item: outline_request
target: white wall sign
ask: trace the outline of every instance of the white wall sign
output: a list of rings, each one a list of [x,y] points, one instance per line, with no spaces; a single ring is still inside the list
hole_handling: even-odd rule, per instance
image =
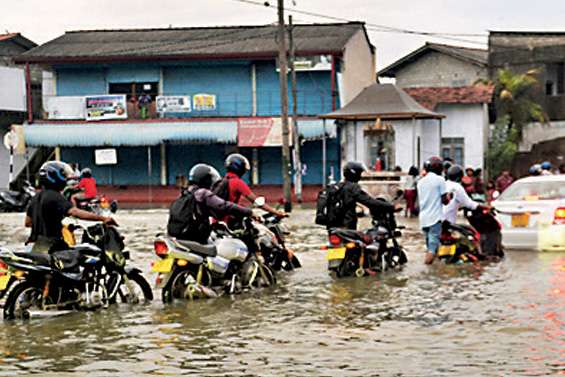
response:
[[[99,149],[95,150],[95,164],[98,165],[113,165],[117,164],[117,153],[116,149],[111,148],[113,149]]]
[[[191,112],[191,98],[188,96],[157,96],[156,100],[157,108],[157,112]]]

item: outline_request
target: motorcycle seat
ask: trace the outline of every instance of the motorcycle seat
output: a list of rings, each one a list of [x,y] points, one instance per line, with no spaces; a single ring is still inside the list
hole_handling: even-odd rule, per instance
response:
[[[185,240],[177,240],[176,241],[178,245],[187,249],[197,254],[205,256],[215,257],[217,254],[217,250],[215,245],[207,245],[201,244],[197,242]]]
[[[34,261],[32,262],[39,265],[50,266],[51,261],[51,258],[49,254],[44,253],[32,252],[17,252],[17,251],[13,253],[18,257],[23,258],[25,258]]]
[[[51,254],[52,264],[54,267],[62,271],[73,271],[77,269],[79,265],[80,261],[80,254],[73,250],[66,250],[62,251],[58,251]]]
[[[356,230],[340,228],[335,229],[331,232],[343,238],[351,240],[356,240],[360,241],[365,242],[365,234],[362,232]]]
[[[74,247],[74,250],[80,254],[84,255],[93,256],[98,256],[102,254],[102,250],[96,246],[91,244],[83,243],[84,244],[79,244]]]

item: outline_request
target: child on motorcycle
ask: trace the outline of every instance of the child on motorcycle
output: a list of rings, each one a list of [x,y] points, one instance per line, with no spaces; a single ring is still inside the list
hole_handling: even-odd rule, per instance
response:
[[[76,187],[82,191],[71,196],[70,201],[76,207],[78,202],[83,201],[91,200],[96,198],[97,194],[96,180],[92,176],[92,172],[90,168],[86,168],[81,171],[80,180]]]

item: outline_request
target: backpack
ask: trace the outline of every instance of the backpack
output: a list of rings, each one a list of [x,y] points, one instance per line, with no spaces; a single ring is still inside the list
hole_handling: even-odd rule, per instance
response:
[[[213,187],[212,191],[215,195],[219,197],[225,201],[229,201],[229,183],[230,177],[226,176],[221,180]]]
[[[179,198],[176,199],[171,205],[169,211],[169,217],[167,227],[167,231],[170,236],[182,239],[191,239],[191,233],[198,232],[199,225],[199,219],[196,199],[193,192],[188,190],[184,190]]]
[[[323,225],[329,227],[339,226],[342,222],[344,214],[344,205],[343,184],[331,184],[319,192],[317,200],[316,215],[315,222],[319,225]]]

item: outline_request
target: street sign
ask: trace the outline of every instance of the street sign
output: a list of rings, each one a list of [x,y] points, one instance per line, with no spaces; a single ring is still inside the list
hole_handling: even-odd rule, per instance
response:
[[[98,165],[113,165],[117,164],[117,153],[116,149],[99,149],[95,150],[95,164]]]
[[[9,150],[11,149],[15,149],[18,145],[19,143],[19,139],[17,133],[13,130],[12,130],[5,134],[5,135],[3,139],[4,146]]]

